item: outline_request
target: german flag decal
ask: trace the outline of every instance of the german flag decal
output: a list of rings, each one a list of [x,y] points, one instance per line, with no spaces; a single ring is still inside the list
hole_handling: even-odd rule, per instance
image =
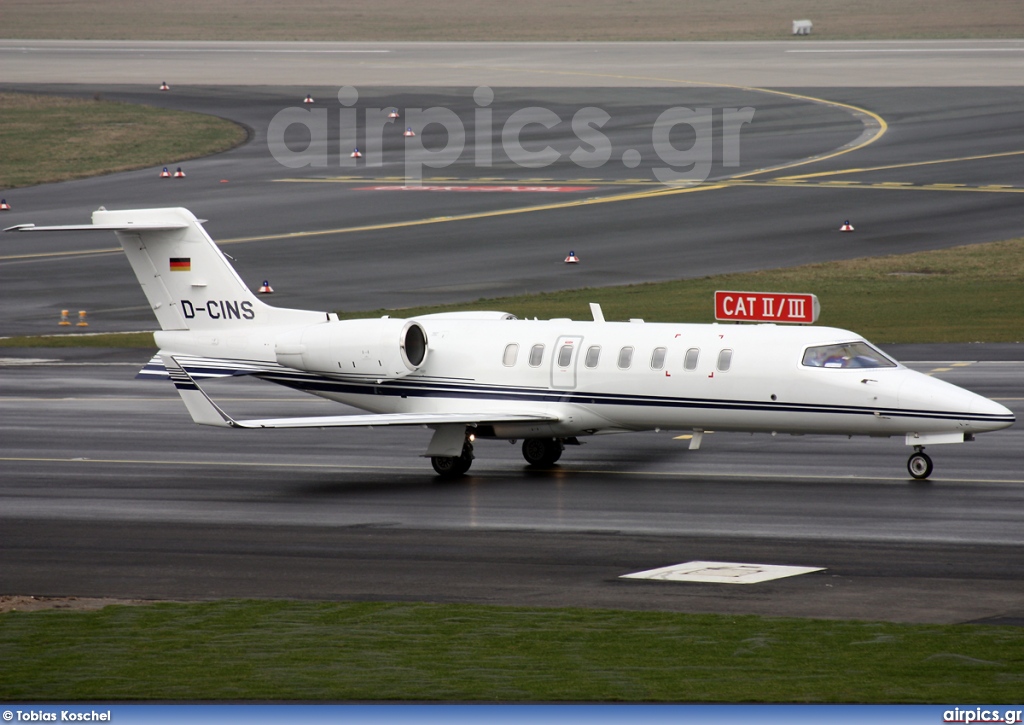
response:
[[[190,258],[170,258],[170,272],[178,272],[182,271],[187,272],[191,272],[191,263]]]

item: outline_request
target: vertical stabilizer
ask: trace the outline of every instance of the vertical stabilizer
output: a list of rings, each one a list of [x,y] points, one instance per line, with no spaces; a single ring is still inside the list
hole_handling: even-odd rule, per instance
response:
[[[115,232],[162,329],[172,331],[213,331],[270,325],[281,326],[307,325],[325,321],[327,317],[325,312],[285,309],[267,306],[246,286],[195,216],[185,208],[160,208],[156,209],[110,211],[101,209],[93,213],[91,225],[44,227],[29,224],[13,227],[7,231],[111,231]]]

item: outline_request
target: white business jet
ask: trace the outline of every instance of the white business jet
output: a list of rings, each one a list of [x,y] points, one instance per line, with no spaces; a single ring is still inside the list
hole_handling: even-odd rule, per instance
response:
[[[976,434],[1006,428],[1015,422],[1014,414],[1001,404],[904,367],[854,333],[829,327],[608,322],[593,304],[593,321],[520,320],[504,312],[459,312],[397,318],[340,320],[332,313],[278,308],[266,305],[248,289],[195,216],[183,207],[127,211],[95,211],[91,225],[57,226],[18,225],[6,231],[37,232],[104,230],[116,233],[162,329],[154,334],[159,351],[142,374],[171,377],[195,423],[236,429],[373,426],[425,426],[435,431],[425,453],[440,476],[461,476],[471,467],[476,438],[523,440],[522,454],[531,466],[551,466],[581,436],[648,430],[679,430],[691,433],[690,449],[698,449],[706,430],[903,437],[914,450],[907,465],[912,478],[926,479],[934,468],[924,446],[971,441]],[[360,408],[369,414],[253,420],[233,419],[202,390],[197,379],[247,375]]]

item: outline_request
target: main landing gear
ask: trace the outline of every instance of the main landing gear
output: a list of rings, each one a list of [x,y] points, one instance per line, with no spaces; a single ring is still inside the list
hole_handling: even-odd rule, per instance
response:
[[[933,470],[933,463],[929,456],[925,454],[923,446],[915,446],[915,452],[909,457],[907,467],[910,474],[914,479],[921,480],[928,478]]]
[[[431,463],[436,473],[443,478],[455,478],[463,476],[470,468],[475,457],[473,451],[473,445],[467,436],[461,455],[453,457],[445,456],[435,456],[431,457]]]
[[[559,460],[564,449],[564,443],[558,439],[529,438],[524,440],[522,448],[523,456],[530,466],[537,467],[544,467],[552,465]]]
[[[525,459],[530,466],[540,468],[550,466],[559,460],[564,450],[566,440],[571,443],[576,444],[574,439],[532,438],[523,440],[522,452]],[[467,436],[462,452],[460,456],[431,456],[431,463],[436,473],[443,478],[457,478],[467,473],[474,459],[472,436]]]

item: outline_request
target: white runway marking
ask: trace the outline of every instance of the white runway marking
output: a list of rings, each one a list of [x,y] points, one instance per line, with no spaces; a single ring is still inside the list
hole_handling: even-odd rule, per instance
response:
[[[819,567],[807,567],[751,564],[726,562],[693,561],[680,564],[624,575],[619,578],[644,579],[666,581],[741,584],[752,584],[824,570]]]

